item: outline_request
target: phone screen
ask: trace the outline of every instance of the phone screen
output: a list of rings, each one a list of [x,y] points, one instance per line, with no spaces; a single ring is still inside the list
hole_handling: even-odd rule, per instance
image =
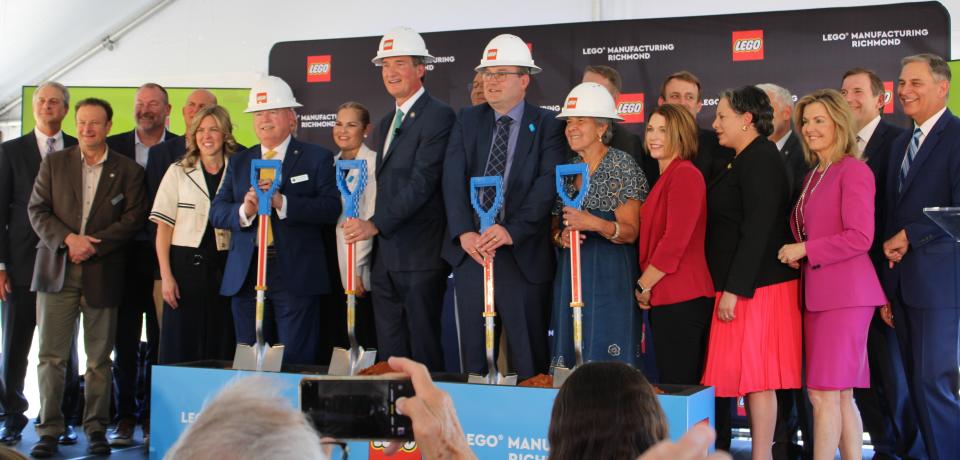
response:
[[[302,380],[300,386],[300,406],[320,435],[341,439],[369,440],[374,439],[413,439],[412,425],[409,417],[397,414],[395,403],[398,398],[414,396],[413,387],[409,380],[389,380],[370,378],[313,378]]]

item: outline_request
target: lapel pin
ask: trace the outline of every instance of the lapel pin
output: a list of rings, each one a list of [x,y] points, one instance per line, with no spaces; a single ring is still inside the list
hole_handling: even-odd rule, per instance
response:
[[[411,112],[410,115],[411,118],[415,118],[416,114],[415,112]]]
[[[110,178],[114,178],[115,177],[115,173],[111,172],[109,175]]]
[[[536,129],[534,124],[532,123],[531,122],[528,126],[528,128],[531,133],[535,132]]]

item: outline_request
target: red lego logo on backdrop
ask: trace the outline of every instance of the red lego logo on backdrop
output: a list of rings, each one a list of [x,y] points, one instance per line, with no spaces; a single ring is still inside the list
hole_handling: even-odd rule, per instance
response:
[[[256,103],[259,104],[263,104],[267,103],[268,99],[267,94],[266,92],[258,92],[256,95]]]
[[[368,456],[369,460],[421,460],[421,455],[414,440],[405,442],[397,453],[388,457],[385,453],[385,443],[382,441],[371,441],[369,445]]]
[[[624,119],[623,123],[627,124],[644,123],[644,93],[623,93],[617,98],[616,105],[618,114]]]
[[[531,42],[526,42],[526,44],[528,48],[531,53],[533,52],[533,43]]]
[[[331,82],[331,72],[332,68],[331,63],[331,55],[320,55],[316,56],[307,56],[307,82]]]
[[[393,49],[394,40],[392,39],[388,39],[383,41],[383,51],[389,51]]]
[[[764,60],[764,49],[763,30],[749,30],[747,31],[736,31],[732,32],[732,61],[738,61]]]
[[[884,100],[883,113],[885,114],[894,113],[894,82],[890,81],[883,81],[884,87],[883,102]]]

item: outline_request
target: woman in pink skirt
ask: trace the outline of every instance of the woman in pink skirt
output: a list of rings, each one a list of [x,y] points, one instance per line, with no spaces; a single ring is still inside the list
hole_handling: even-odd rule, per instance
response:
[[[842,96],[833,89],[814,91],[797,103],[795,125],[800,130],[806,161],[815,167],[805,178],[801,195],[789,219],[796,243],[784,245],[778,253],[780,261],[793,267],[802,266],[805,293],[804,340],[806,355],[806,382],[814,411],[814,459],[833,459],[839,445],[842,459],[860,458],[863,430],[859,412],[853,397],[853,388],[870,388],[869,371],[866,352],[868,328],[876,307],[887,303],[868,253],[874,232],[874,202],[875,184],[872,171],[860,158],[855,136],[855,121]]]

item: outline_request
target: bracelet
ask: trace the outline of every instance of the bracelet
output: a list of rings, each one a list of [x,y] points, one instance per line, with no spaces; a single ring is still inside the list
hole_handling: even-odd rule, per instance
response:
[[[559,231],[554,232],[553,237],[553,241],[554,245],[558,247],[563,248],[562,235],[562,231],[557,230]]]
[[[617,221],[613,221],[614,227],[615,225],[615,230],[613,234],[609,237],[608,236],[608,240],[615,240],[620,234],[620,226],[618,222]]]

